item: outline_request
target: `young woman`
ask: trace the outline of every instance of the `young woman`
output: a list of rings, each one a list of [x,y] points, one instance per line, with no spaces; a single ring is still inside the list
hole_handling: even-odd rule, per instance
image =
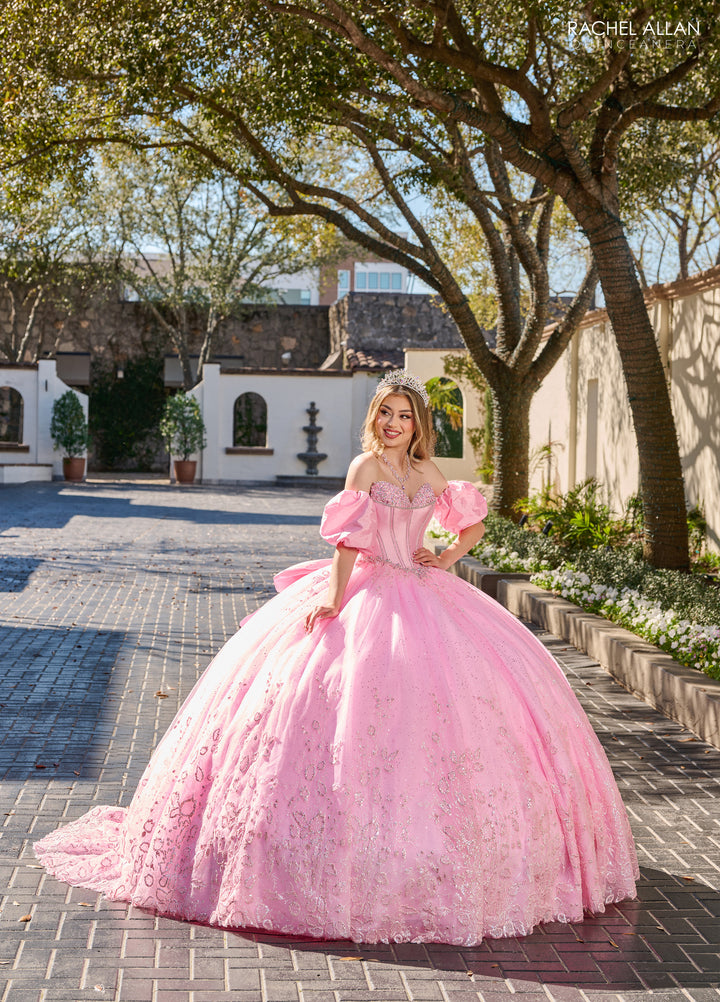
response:
[[[526,934],[540,921],[579,921],[583,914],[634,895],[637,863],[626,815],[604,753],[561,671],[536,638],[495,602],[445,570],[482,536],[486,502],[471,484],[446,481],[430,458],[432,431],[424,386],[404,369],[383,379],[365,418],[363,454],[352,462],[345,489],[326,505],[320,533],[336,547],[333,559],[296,565],[276,577],[279,594],[251,616],[212,661],[158,747],[128,809],[100,807],[36,844],[36,852],[51,874],[167,915],[233,928],[252,928],[330,939],[478,944],[483,938]],[[421,544],[432,513],[458,537],[439,557]]]

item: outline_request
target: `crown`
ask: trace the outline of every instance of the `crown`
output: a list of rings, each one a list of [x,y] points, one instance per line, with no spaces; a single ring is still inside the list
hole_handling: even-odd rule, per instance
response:
[[[427,391],[423,382],[406,369],[400,369],[386,374],[379,382],[376,393],[388,386],[393,386],[400,385],[411,389],[421,397],[425,406],[428,406],[429,398]]]

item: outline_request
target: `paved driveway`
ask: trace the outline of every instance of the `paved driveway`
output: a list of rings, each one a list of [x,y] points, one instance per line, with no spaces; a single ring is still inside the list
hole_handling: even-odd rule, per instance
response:
[[[157,484],[103,483],[79,485],[44,484],[0,488],[0,1002],[113,999],[135,1002],[337,1002],[435,1000],[442,1002],[498,1002],[518,993],[526,1000],[720,1000],[720,754],[623,691],[592,661],[547,634],[538,634],[563,665],[606,748],[634,825],[642,870],[639,898],[582,924],[546,926],[525,939],[489,941],[474,949],[418,945],[361,946],[227,932],[159,918],[48,878],[32,857],[31,842],[97,803],[127,805],[150,752],[214,650],[233,633],[239,620],[272,593],[272,574],[291,562],[331,554],[316,532],[325,494],[281,489],[171,488]]]

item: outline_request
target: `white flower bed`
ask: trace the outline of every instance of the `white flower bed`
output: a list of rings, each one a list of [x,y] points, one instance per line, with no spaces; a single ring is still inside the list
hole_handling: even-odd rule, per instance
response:
[[[587,574],[570,568],[551,570],[548,561],[532,557],[522,558],[517,552],[496,544],[481,542],[472,550],[472,555],[487,567],[506,572],[531,572],[531,582],[568,600],[589,611],[615,622],[667,652],[681,663],[699,670],[714,678],[720,679],[720,626],[705,626],[680,619],[673,609],[665,609],[643,597],[636,590],[629,588],[617,589],[591,580]],[[434,519],[428,529],[432,536],[451,542],[457,537],[443,529]]]
[[[503,546],[489,542],[481,541],[472,549],[472,556],[486,566],[496,570],[507,572],[524,572],[531,573],[545,570],[551,566],[546,559],[540,560],[535,557],[522,557],[515,551]],[[432,536],[450,543],[456,539],[456,535],[445,530],[435,518],[429,524],[427,532]]]
[[[704,626],[680,619],[673,609],[665,609],[641,596],[636,590],[629,588],[617,589],[592,581],[587,574],[570,569],[558,570],[545,570],[532,575],[532,583],[561,596],[585,609],[617,623],[666,651],[683,664],[696,668],[715,678],[720,678],[720,626]]]

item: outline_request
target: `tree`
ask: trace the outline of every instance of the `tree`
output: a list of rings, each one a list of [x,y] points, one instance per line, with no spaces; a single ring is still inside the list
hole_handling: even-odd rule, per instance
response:
[[[222,48],[236,44],[236,13],[216,10],[208,23],[208,7],[188,5],[184,17],[173,16],[171,33],[163,36],[163,4],[156,7],[152,31],[132,18],[148,19],[147,9],[127,7],[103,39],[95,35],[91,4],[83,8],[88,21],[73,18],[73,40],[68,42],[72,62],[63,69],[63,79],[77,90],[70,117],[80,108],[93,108],[93,113],[70,123],[68,140],[89,143],[109,140],[179,148],[242,180],[275,219],[324,219],[350,240],[382,258],[405,265],[441,295],[492,390],[496,429],[494,506],[513,517],[515,502],[528,493],[529,411],[532,395],[562,352],[591,299],[596,281],[595,268],[589,267],[571,307],[547,340],[541,341],[549,316],[549,244],[555,197],[539,183],[528,183],[519,172],[508,169],[497,143],[490,139],[471,147],[469,131],[452,123],[415,121],[407,115],[397,122],[366,107],[356,115],[342,87],[328,86],[325,103],[305,99],[299,109],[294,88],[291,101],[279,100],[267,75],[253,77],[253,53],[241,63],[247,72],[238,75],[238,65],[218,58]],[[411,206],[419,191],[430,201],[443,200],[463,214],[477,254],[479,246],[496,291],[494,308],[484,310],[468,276],[427,220]],[[125,94],[132,94],[148,115],[135,121],[131,135],[117,105],[120,83]],[[298,72],[313,71],[312,47],[283,54]],[[132,48],[114,47],[113,73],[107,71],[107,38],[133,37]],[[173,66],[178,46],[191,45],[195,54],[192,74],[184,62]],[[489,317],[497,329],[497,349],[490,348],[484,328]],[[136,77],[138,54],[144,51],[142,82]],[[298,85],[307,98],[315,93],[308,80]],[[97,131],[99,121],[115,123],[109,132]],[[81,56],[76,43],[83,38]]]
[[[665,376],[622,220],[619,183],[622,161],[633,152],[627,137],[635,123],[647,120],[662,122],[709,121],[720,107],[716,18],[714,4],[698,4],[693,21],[678,22],[675,4],[655,3],[636,8],[622,21],[635,36],[644,32],[646,44],[670,26],[694,44],[678,49],[635,48],[609,34],[608,24],[618,25],[617,14],[606,3],[591,3],[565,19],[565,32],[579,47],[574,52],[562,36],[563,26],[554,4],[540,2],[528,9],[502,5],[500,19],[497,4],[438,2],[356,4],[334,0],[293,3],[259,0],[258,7],[295,23],[298,32],[310,32],[317,47],[340,52],[354,71],[356,97],[371,93],[392,110],[392,121],[409,108],[498,144],[504,159],[562,198],[582,229],[592,248],[622,363],[639,451],[640,478],[645,518],[645,554],[657,566],[688,567],[688,552],[684,493],[677,438]],[[596,24],[603,30],[603,46],[595,52]]]
[[[0,195],[0,308],[3,314],[3,324],[0,330],[0,353],[11,362],[35,362],[43,350],[53,351],[63,336],[64,318],[82,296],[95,286],[96,277],[79,256],[80,241],[77,215],[72,208],[73,201],[67,190],[58,185],[50,186],[43,192],[31,192],[29,196],[21,197],[15,185],[5,184]]]
[[[646,145],[650,151],[648,168],[658,167],[658,176],[667,182],[647,194],[645,204],[628,210],[630,242],[641,283],[645,287],[654,283],[689,278],[691,273],[720,265],[720,138],[701,126],[689,125],[677,130],[678,135],[666,136],[651,123],[646,132]]]
[[[497,435],[513,434],[514,414],[503,409],[494,386],[510,398],[513,379],[502,368],[510,360],[526,362],[533,340],[516,341],[512,325],[498,324],[498,351],[491,357],[463,291],[428,245],[427,235],[403,196],[420,185],[445,186],[475,210],[486,193],[466,167],[467,158],[481,149],[491,172],[498,160],[535,179],[534,199],[553,195],[564,202],[591,245],[624,370],[638,445],[648,558],[655,564],[685,568],[688,562],[684,493],[677,441],[665,378],[623,224],[620,182],[629,163],[645,152],[631,140],[641,122],[710,121],[720,106],[716,18],[710,0],[697,3],[692,20],[678,22],[676,4],[664,0],[628,11],[621,22],[609,3],[598,2],[560,13],[554,2],[539,0],[530,7],[473,0],[367,0],[361,6],[348,0],[267,0],[128,3],[117,9],[86,0],[73,4],[72,19],[60,0],[38,8],[27,0],[15,4],[2,29],[3,59],[21,62],[32,80],[61,79],[63,98],[71,110],[51,140],[83,146],[99,140],[185,145],[223,168],[247,171],[248,150],[256,161],[250,176],[279,215],[325,215],[347,235],[358,238],[345,214],[351,211],[367,229],[359,243],[407,266],[441,292],[493,391]],[[366,151],[411,236],[402,240],[368,219],[367,207],[347,193],[316,182],[305,156],[320,128]],[[511,227],[524,209],[493,188]],[[650,46],[669,24],[674,32],[672,45]],[[23,151],[43,151],[43,142],[22,134]],[[399,155],[418,161],[413,168],[397,174]],[[14,88],[7,116],[28,93]],[[188,125],[193,115],[203,130]]]
[[[171,342],[181,362],[184,386],[189,389],[202,379],[203,366],[213,358],[220,325],[249,303],[274,303],[276,296],[270,283],[281,275],[292,274],[321,258],[309,228],[270,219],[261,204],[236,180],[167,150],[136,152],[125,149],[108,154],[93,174],[94,183],[88,196],[86,233],[92,256],[149,309],[157,324]],[[201,331],[198,370],[193,373],[191,359],[198,327]]]

